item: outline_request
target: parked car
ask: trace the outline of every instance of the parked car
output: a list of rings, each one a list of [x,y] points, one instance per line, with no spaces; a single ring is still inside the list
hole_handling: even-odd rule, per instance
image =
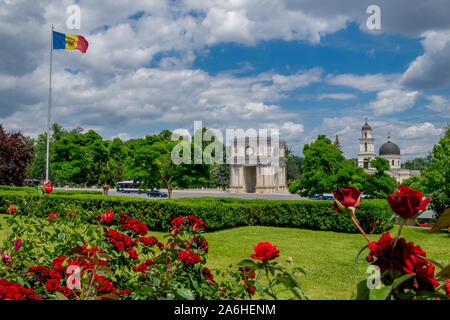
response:
[[[314,200],[334,200],[334,198],[333,194],[317,194],[313,196],[309,199]]]
[[[168,194],[164,192],[158,190],[155,190],[151,191],[147,191],[147,196],[152,197],[162,197],[160,198],[164,197],[164,198],[168,197]]]

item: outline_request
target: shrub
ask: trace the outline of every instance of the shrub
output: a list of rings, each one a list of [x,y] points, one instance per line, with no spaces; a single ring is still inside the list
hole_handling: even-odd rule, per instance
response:
[[[53,189],[51,194],[58,195],[77,195],[81,194],[88,195],[102,195],[102,191],[88,190],[57,190]],[[17,187],[0,185],[0,192],[4,191],[17,192],[23,192],[31,194],[37,194],[36,188],[34,187]]]
[[[127,197],[113,196],[106,197],[93,195],[66,195],[52,194],[41,199],[37,196],[21,192],[6,192],[0,191],[0,212],[5,213],[9,205],[14,204],[19,214],[25,214],[22,208],[35,201],[35,211],[38,216],[45,217],[52,212],[65,215],[69,210],[79,211],[82,220],[92,223],[94,217],[108,210],[125,213],[146,223],[149,228],[156,231],[167,231],[170,227],[170,221],[177,216],[192,214],[207,222],[210,230],[217,230],[236,227],[257,225],[262,226],[291,227],[340,232],[359,232],[352,222],[334,211],[332,201],[292,200],[249,200],[225,198],[188,198],[169,200],[153,200]],[[386,200],[363,200],[357,215],[363,229],[369,232],[373,229],[374,222],[379,221],[375,230],[376,234],[393,228],[393,221],[389,220],[392,214]]]

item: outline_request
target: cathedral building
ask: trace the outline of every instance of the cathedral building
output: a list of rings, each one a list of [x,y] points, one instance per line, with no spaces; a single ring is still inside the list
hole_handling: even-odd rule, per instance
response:
[[[387,160],[390,168],[386,173],[396,179],[398,183],[400,183],[411,176],[411,170],[401,168],[401,150],[392,140],[390,136],[388,136],[387,142],[381,146],[378,152],[378,156]],[[370,166],[370,161],[377,157],[375,150],[375,140],[372,134],[372,127],[368,124],[367,119],[361,130],[362,135],[359,139],[360,147],[360,151],[358,154],[358,166],[364,168],[367,173],[372,174],[376,173],[376,170]]]

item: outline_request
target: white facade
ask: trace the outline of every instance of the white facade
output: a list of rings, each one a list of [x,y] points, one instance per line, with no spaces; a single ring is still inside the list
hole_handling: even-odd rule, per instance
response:
[[[275,193],[284,193],[288,192],[286,175],[285,154],[285,143],[277,139],[265,138],[260,137],[256,138],[250,138],[234,139],[231,145],[231,157],[228,161],[230,164],[230,193],[258,193],[262,194]]]
[[[360,144],[360,151],[358,154],[358,166],[366,169],[370,169],[370,161],[376,158],[374,139],[372,136],[372,129],[368,124],[366,119],[366,122],[362,129],[362,135],[359,140]]]
[[[399,147],[391,141],[391,137],[388,137],[388,141],[380,147],[379,153],[379,157],[386,159],[390,167],[385,173],[396,179],[398,183],[400,183],[411,176],[411,170],[401,168],[401,153]],[[377,173],[375,169],[370,167],[370,161],[377,157],[375,150],[375,140],[372,135],[372,129],[368,124],[366,118],[366,122],[362,128],[362,136],[359,140],[360,144],[360,151],[358,154],[358,166],[365,169],[366,173],[371,174]]]

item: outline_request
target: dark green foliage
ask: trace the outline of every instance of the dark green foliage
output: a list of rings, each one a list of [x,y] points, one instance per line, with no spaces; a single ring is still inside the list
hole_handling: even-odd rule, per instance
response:
[[[224,190],[230,187],[230,165],[225,163],[219,165],[215,168],[216,182],[217,187],[219,187]]]
[[[303,172],[303,168],[304,158],[294,155],[292,149],[286,146],[285,157],[286,155],[286,173],[287,177],[286,177],[288,182],[291,182],[297,179],[301,176]]]
[[[346,160],[344,156],[340,153],[337,147],[324,135],[319,135],[317,139],[313,143],[304,145],[303,153],[305,157],[302,169],[304,173],[302,177],[293,182],[289,187],[290,193],[297,193],[303,196],[311,197],[315,194],[328,193],[349,185],[355,185],[363,173],[362,169],[355,166],[352,160]]]
[[[264,226],[291,227],[353,233],[358,232],[351,219],[334,211],[332,201],[325,201],[249,200],[226,198],[188,198],[169,200],[153,200],[115,196],[106,197],[91,195],[52,195],[42,197],[38,211],[44,218],[51,212],[55,212],[61,215],[65,215],[68,209],[77,210],[81,215],[82,219],[90,223],[95,223],[93,216],[108,210],[118,213],[123,212],[134,218],[142,220],[154,231],[168,231],[172,218],[192,214],[206,221],[208,225],[208,230],[217,230],[234,227],[255,225]],[[363,200],[360,208],[357,213],[357,217],[363,227],[368,233],[372,231],[374,221],[378,220],[381,222],[375,232],[383,232],[393,227],[393,222],[388,222],[392,214],[386,200]],[[21,214],[20,205],[23,197],[38,197],[23,193],[1,192],[0,193],[0,212],[5,212],[8,204],[18,204],[18,210],[17,214]]]
[[[422,171],[430,167],[431,165],[432,158],[432,154],[431,153],[426,157],[428,158],[417,158],[408,160],[404,163],[402,167],[403,167],[410,170],[420,170]]]
[[[370,166],[375,169],[377,170],[377,174],[382,175],[384,172],[389,170],[390,168],[390,166],[387,160],[383,158],[379,157],[376,157],[376,158],[370,161]]]
[[[53,189],[52,194],[55,195],[102,195],[102,191],[88,190],[57,190]],[[37,192],[36,188],[30,187],[16,187],[4,186],[0,186],[0,191],[24,192],[28,194],[37,194]]]

